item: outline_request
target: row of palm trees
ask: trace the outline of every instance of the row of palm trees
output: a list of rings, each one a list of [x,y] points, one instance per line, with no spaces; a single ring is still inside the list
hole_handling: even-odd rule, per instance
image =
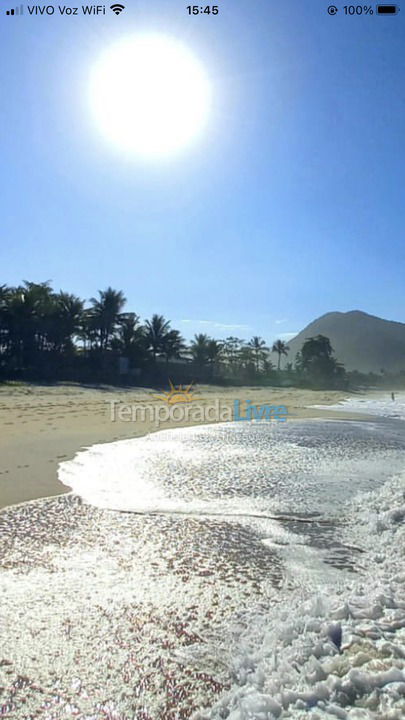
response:
[[[211,338],[205,334],[196,334],[189,347],[190,354],[194,361],[199,365],[217,366],[222,363],[236,374],[242,369],[253,369],[257,375],[270,372],[274,370],[273,364],[270,359],[270,349],[262,338],[254,335],[249,342],[232,336],[223,341],[219,341]],[[280,370],[281,357],[288,354],[289,347],[281,340],[277,340],[272,346],[271,352],[278,354],[277,370]]]
[[[49,365],[50,360],[58,364],[62,359],[87,358],[98,359],[99,364],[117,357],[127,357],[131,368],[145,368],[175,361],[192,362],[199,371],[207,371],[209,376],[224,375],[235,377],[241,374],[264,375],[274,370],[269,352],[278,353],[277,369],[280,370],[282,357],[287,355],[289,348],[282,340],[277,340],[270,349],[261,337],[255,336],[248,342],[236,337],[230,337],[223,341],[216,340],[205,334],[197,334],[188,346],[179,331],[171,327],[170,322],[157,313],[143,323],[137,313],[124,311],[126,300],[123,292],[109,287],[91,299],[87,305],[83,299],[63,291],[55,292],[49,282],[37,283],[25,282],[18,287],[0,286],[0,366],[3,376],[10,372]]]

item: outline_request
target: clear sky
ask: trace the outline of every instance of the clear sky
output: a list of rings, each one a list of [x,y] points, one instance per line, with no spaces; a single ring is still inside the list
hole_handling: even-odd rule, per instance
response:
[[[404,236],[405,140],[405,12],[394,18],[328,16],[323,1],[221,0],[218,16],[189,16],[181,0],[130,0],[121,16],[83,17],[5,17],[6,0],[2,0],[0,21],[1,153],[1,196],[0,284],[52,280],[53,285],[87,298],[109,285],[126,293],[128,308],[147,318],[154,312],[163,314],[187,337],[202,331],[217,337],[262,335],[268,341],[297,332],[316,317],[328,311],[357,309],[405,323],[405,249]],[[194,145],[169,158],[141,159],[118,151],[101,136],[89,111],[88,82],[90,69],[104,48],[121,38],[148,31],[159,31],[184,42],[206,68],[212,86],[213,100],[209,123]]]

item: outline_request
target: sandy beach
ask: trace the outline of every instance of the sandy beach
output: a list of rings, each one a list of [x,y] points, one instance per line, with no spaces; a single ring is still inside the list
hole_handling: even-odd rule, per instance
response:
[[[158,391],[147,389],[90,388],[78,385],[62,384],[53,386],[25,384],[0,384],[0,508],[37,498],[57,495],[66,492],[67,488],[58,481],[57,470],[59,462],[71,459],[82,447],[145,435],[156,430],[155,425],[149,421],[127,422],[117,416],[115,422],[111,422],[111,401],[129,405],[146,403],[165,404],[155,397]],[[335,404],[348,395],[340,391],[316,391],[296,389],[241,387],[225,388],[200,386],[195,389],[195,402],[204,405],[218,399],[224,404],[231,407],[235,399],[250,400],[258,405],[268,403],[287,406],[289,418],[328,417],[342,419],[342,413],[311,408],[307,406]],[[197,423],[174,423],[169,421],[161,424],[161,429]]]
[[[364,707],[377,711],[367,717],[401,719],[405,708],[401,687],[405,681],[405,663],[401,646],[405,624],[403,597],[403,460],[405,450],[401,420],[356,414],[374,398],[353,396],[347,412],[335,404],[344,399],[343,393],[251,388],[197,388],[196,404],[230,403],[239,398],[257,404],[286,405],[291,419],[284,423],[237,423],[177,430],[167,422],[159,435],[153,422],[111,421],[110,404],[162,403],[151,390],[13,385],[1,388],[2,444],[0,536],[1,602],[0,619],[4,641],[0,658],[1,716],[22,719],[39,716],[55,720],[211,720],[273,717],[316,718],[315,704],[346,720],[358,719]],[[158,486],[164,503],[158,511],[138,511],[145,477],[149,498]],[[74,494],[57,480],[59,462],[69,471]],[[126,443],[124,439],[150,434],[138,443]],[[81,448],[97,445],[69,462]],[[370,419],[372,422],[347,423],[345,419]]]
[[[50,720],[176,720],[319,719],[318,711],[347,720],[366,718],[401,720],[405,712],[405,622],[403,557],[405,512],[403,490],[405,395],[385,392],[363,393],[251,387],[193,387],[193,400],[180,395],[172,406],[159,390],[83,386],[75,384],[41,385],[10,383],[0,386],[0,576],[2,647],[0,658],[0,715],[18,720],[39,717]],[[156,421],[158,410],[220,407],[234,413],[239,407],[286,407],[286,423],[227,423],[211,417]],[[153,412],[131,418],[132,411],[146,407]]]

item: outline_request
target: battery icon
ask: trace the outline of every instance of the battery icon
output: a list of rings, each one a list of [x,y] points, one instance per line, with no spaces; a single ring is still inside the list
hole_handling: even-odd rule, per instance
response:
[[[377,14],[380,15],[394,15],[398,13],[398,9],[399,9],[397,5],[392,5],[385,4],[381,5],[377,5]]]

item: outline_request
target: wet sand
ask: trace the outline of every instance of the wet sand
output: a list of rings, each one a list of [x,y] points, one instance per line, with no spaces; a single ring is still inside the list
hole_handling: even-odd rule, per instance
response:
[[[120,390],[113,388],[94,388],[65,384],[50,386],[23,384],[0,384],[0,508],[32,499],[57,495],[66,492],[67,488],[58,481],[57,474],[58,463],[70,459],[82,448],[101,443],[141,436],[157,430],[152,422],[126,422],[118,419],[111,423],[110,406],[111,401],[128,404],[147,403],[162,404],[155,396],[157,391],[140,389]],[[231,407],[235,399],[251,400],[258,405],[268,403],[287,406],[290,418],[316,417],[345,418],[365,417],[331,411],[309,408],[307,406],[334,404],[347,397],[347,393],[335,391],[316,391],[296,389],[239,387],[223,388],[201,386],[196,388],[195,401],[202,405],[212,402],[217,399]],[[162,423],[161,429],[197,423],[169,423]]]
[[[266,609],[275,602],[283,582],[280,563],[273,549],[266,548],[259,534],[239,524],[233,526],[221,520],[148,516],[102,510],[80,503],[77,497],[69,495],[7,508],[0,514],[2,595],[0,615],[3,638],[0,654],[1,716],[20,719],[37,716],[61,720],[71,716],[84,720],[186,720],[199,708],[209,706],[229,685],[227,653],[221,652],[224,644],[231,649],[232,636],[244,627],[243,612],[252,605]],[[224,634],[231,620],[233,624],[231,634]],[[238,615],[243,624],[238,629]]]
[[[243,683],[250,666],[238,666],[234,660],[243,634],[253,621],[265,623],[276,607],[296,608],[296,600],[290,605],[290,594],[303,599],[313,593],[313,577],[320,565],[319,582],[349,587],[365,550],[340,544],[338,523],[305,525],[303,536],[293,520],[277,523],[207,516],[153,515],[111,511],[86,504],[74,493],[4,508],[0,515],[1,624],[3,640],[0,656],[0,716],[22,720],[35,717],[60,720],[75,716],[79,720],[187,720],[213,704],[234,682]],[[3,470],[0,481],[13,502],[33,496],[63,493],[66,489],[56,481],[57,463],[72,457],[83,446],[143,435],[156,429],[151,425],[110,421],[108,402],[115,399],[126,403],[151,401],[150,392],[131,392],[61,386],[57,388],[19,387],[0,391],[0,411],[7,424],[1,440]],[[208,402],[218,395],[232,403],[235,397],[287,405],[291,417],[331,417],[346,420],[347,414],[308,409],[304,405],[337,403],[343,394],[287,390],[243,388],[220,390],[201,388]],[[308,563],[308,579],[286,569],[287,557]],[[290,546],[285,533],[294,533],[298,542]],[[320,547],[324,562],[317,561]],[[199,491],[190,478],[190,489]],[[343,442],[344,454],[351,449]]]

